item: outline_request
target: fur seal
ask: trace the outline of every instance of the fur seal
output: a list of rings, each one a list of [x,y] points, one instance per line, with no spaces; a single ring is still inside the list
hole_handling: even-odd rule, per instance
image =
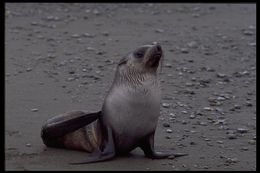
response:
[[[104,101],[103,106],[101,111],[93,113],[87,113],[83,111],[74,111],[65,113],[54,117],[48,120],[43,126],[41,132],[42,139],[45,145],[51,147],[59,147],[86,151],[93,154],[86,161],[74,164],[97,162],[110,159],[117,155],[127,153],[139,146],[143,150],[146,157],[154,159],[161,159],[170,156],[181,156],[187,154],[167,154],[159,153],[154,151],[154,136],[160,111],[160,99],[161,91],[157,73],[157,69],[163,54],[162,47],[157,43],[154,44],[142,46],[131,52],[121,59],[117,67],[113,83]]]

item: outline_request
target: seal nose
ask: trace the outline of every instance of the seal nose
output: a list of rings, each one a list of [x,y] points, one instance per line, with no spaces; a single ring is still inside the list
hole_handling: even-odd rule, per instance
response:
[[[162,53],[162,49],[160,45],[158,43],[155,47],[157,52],[160,53]]]

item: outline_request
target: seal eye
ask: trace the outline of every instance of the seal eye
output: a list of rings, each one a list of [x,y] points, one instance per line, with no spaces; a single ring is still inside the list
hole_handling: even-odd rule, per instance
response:
[[[135,55],[136,58],[142,58],[144,54],[145,53],[140,52],[136,52]]]
[[[145,53],[146,49],[142,48],[142,49],[137,50],[134,54],[136,58],[143,58]]]

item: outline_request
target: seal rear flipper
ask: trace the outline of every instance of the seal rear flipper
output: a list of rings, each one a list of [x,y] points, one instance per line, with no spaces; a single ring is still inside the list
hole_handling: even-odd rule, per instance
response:
[[[87,160],[81,162],[77,162],[71,163],[70,164],[74,165],[81,164],[85,164],[90,163],[99,162],[111,159],[116,155],[115,147],[114,142],[112,131],[112,129],[110,128],[105,128],[105,127],[101,130],[103,130],[103,137],[102,142],[100,147],[98,148],[92,153],[91,154]]]
[[[48,141],[51,141],[63,136],[80,128],[89,124],[98,119],[101,115],[101,111],[87,114],[87,113],[80,111],[74,111],[66,113],[54,117],[48,120],[47,121],[45,125],[43,125],[41,132],[41,136],[45,144],[48,144]]]

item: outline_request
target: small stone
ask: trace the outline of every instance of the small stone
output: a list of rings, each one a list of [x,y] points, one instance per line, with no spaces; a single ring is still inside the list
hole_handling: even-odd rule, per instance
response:
[[[165,136],[166,139],[171,139],[171,137],[169,136]]]
[[[193,114],[191,114],[189,118],[192,119],[196,118],[197,117]]]
[[[189,53],[188,49],[186,48],[182,48],[179,50],[183,53]]]
[[[192,141],[191,140],[190,145],[196,145],[196,143]]]
[[[105,31],[106,32],[102,32],[102,35],[107,36],[109,36],[109,32]]]
[[[249,101],[246,101],[246,106],[251,107],[254,105]]]
[[[188,82],[186,83],[185,84],[185,85],[190,87],[195,85],[192,83]]]
[[[250,150],[249,149],[248,147],[242,147],[241,150],[246,151]]]
[[[217,77],[222,78],[227,77],[227,75],[222,73],[217,73]]]
[[[181,123],[185,125],[186,123],[187,125],[187,121],[184,120],[183,119]]]
[[[98,15],[102,14],[96,9],[94,9],[93,12],[93,14]]]
[[[248,131],[248,129],[242,128],[238,128],[237,131],[239,133],[247,133]]]
[[[95,48],[91,47],[87,47],[86,50],[91,51],[95,50]]]
[[[168,63],[167,64],[166,62],[165,67],[172,68],[172,64]]]
[[[245,30],[244,29],[243,34],[249,36],[253,35],[253,32],[249,30]]]
[[[170,124],[165,122],[163,123],[163,127],[170,127]]]
[[[253,43],[248,43],[249,46],[251,46],[255,47],[256,46],[256,42],[251,42]]]
[[[241,109],[241,106],[239,105],[234,105],[234,108],[237,109]]]
[[[217,141],[218,144],[223,144],[223,141],[219,141],[221,140]]]
[[[224,97],[219,96],[218,98],[217,96],[217,100],[220,101],[226,100],[226,98]]]
[[[167,129],[166,131],[167,133],[171,133],[174,132],[170,129]]]
[[[28,143],[27,142],[26,147],[31,147],[31,145],[32,144]]]
[[[176,114],[172,113],[169,114],[169,115],[174,118],[175,116],[176,118]]]
[[[176,157],[174,155],[170,155],[169,157],[168,155],[168,159],[174,159]]]
[[[66,81],[72,81],[76,79],[74,77],[70,77],[66,79],[68,80]]]
[[[232,133],[230,134],[228,134],[228,139],[237,139],[237,135]]]
[[[194,13],[191,15],[195,18],[197,18],[201,15],[198,13]]]
[[[238,159],[236,158],[227,158],[226,162],[229,163],[237,163],[238,161]]]
[[[155,32],[158,33],[163,33],[165,31],[162,29],[156,29]]]
[[[74,34],[70,36],[73,38],[79,38],[81,36],[78,34]]]
[[[188,112],[184,110],[185,111],[180,111],[184,114],[187,114]]]
[[[205,122],[200,122],[199,125],[203,126],[207,126],[207,123]]]
[[[102,51],[97,51],[96,54],[99,55],[103,55],[105,53]]]
[[[248,143],[252,145],[255,145],[256,144],[256,140],[249,140]]]
[[[84,33],[83,36],[86,37],[94,37],[92,35],[88,33]]]
[[[28,72],[32,71],[32,68],[27,68],[26,71]]]
[[[38,112],[38,109],[36,108],[31,109],[32,112]]]
[[[203,110],[210,111],[214,110],[210,107],[204,107]]]
[[[162,106],[165,108],[169,108],[170,106],[170,104],[168,103],[162,103]]]
[[[188,47],[193,48],[197,48],[198,47],[198,43],[196,41],[192,41],[188,43],[187,42]]]

